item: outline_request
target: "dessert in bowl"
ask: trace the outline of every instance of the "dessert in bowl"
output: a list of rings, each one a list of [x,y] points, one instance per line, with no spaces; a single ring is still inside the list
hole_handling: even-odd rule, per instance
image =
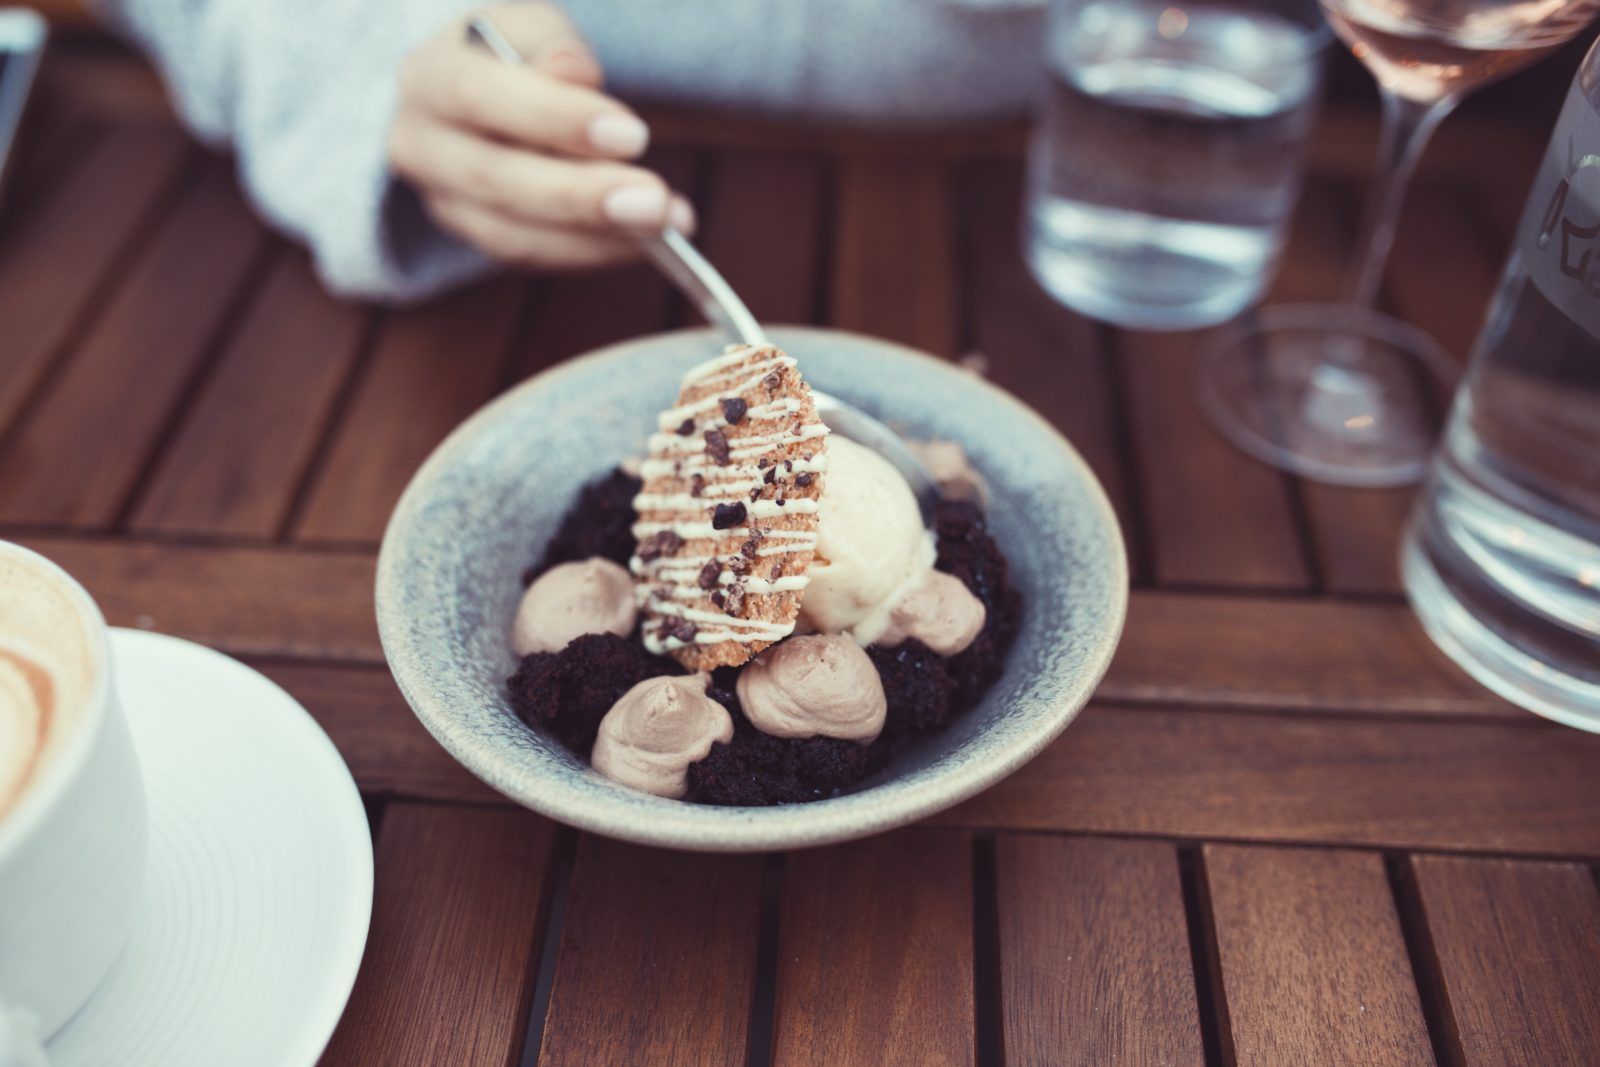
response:
[[[949,364],[891,344],[828,330],[774,330],[778,350],[723,350],[710,331],[687,331],[614,346],[531,379],[468,420],[421,468],[395,512],[379,559],[378,614],[385,650],[403,692],[428,729],[478,777],[527,806],[586,829],[651,844],[721,850],[781,848],[860,836],[919,818],[965,798],[1022,764],[1064,729],[1103,674],[1121,629],[1127,585],[1123,548],[1106,498],[1080,458],[1051,428],[1014,398]],[[951,460],[964,452],[988,486],[987,507],[956,501],[937,507],[927,529],[903,480],[879,457],[825,430],[808,402],[807,381],[855,403],[917,440],[941,442],[934,454],[968,493],[975,481]]]

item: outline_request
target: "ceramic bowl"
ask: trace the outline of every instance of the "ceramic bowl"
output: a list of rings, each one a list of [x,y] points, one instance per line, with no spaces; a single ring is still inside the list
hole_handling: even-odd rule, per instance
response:
[[[901,346],[841,332],[793,327],[772,332],[814,384],[877,415],[910,436],[960,442],[992,485],[989,525],[1008,559],[1023,602],[1022,624],[999,679],[980,704],[916,745],[847,795],[811,803],[758,808],[716,807],[657,798],[609,782],[553,738],[524,725],[510,709],[503,683],[517,665],[507,635],[522,589],[518,576],[539,554],[582,485],[643,451],[645,435],[689,366],[720,351],[721,341],[707,329],[652,336],[603,349],[531,378],[480,410],[443,442],[413,477],[386,530],[378,565],[376,602],[383,647],[399,686],[423,724],[468,769],[507,797],[559,821],[612,837],[673,848],[715,851],[771,850],[851,839],[909,823],[968,798],[1021,766],[1058,735],[1087,701],[1109,664],[1125,618],[1128,581],[1124,548],[1111,507],[1088,465],[1054,429],[1014,397],[951,364]]]

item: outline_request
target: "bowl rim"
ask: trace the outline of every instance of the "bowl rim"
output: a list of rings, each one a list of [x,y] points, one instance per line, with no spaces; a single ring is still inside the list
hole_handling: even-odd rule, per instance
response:
[[[761,807],[722,807],[659,799],[660,808],[641,820],[638,794],[607,801],[572,794],[566,789],[519,788],[502,748],[462,728],[451,714],[448,700],[434,691],[400,612],[400,547],[418,520],[432,485],[483,427],[559,379],[604,363],[626,363],[664,342],[698,336],[717,347],[726,339],[710,327],[697,327],[648,334],[588,351],[534,374],[476,410],[436,446],[409,481],[386,525],[376,565],[375,604],[380,640],[389,668],[406,702],[426,729],[457,761],[492,788],[527,808],[575,828],[645,845],[709,852],[763,851],[816,846],[876,834],[946,810],[1010,775],[1056,739],[1081,711],[1103,679],[1124,629],[1129,593],[1127,551],[1115,513],[1098,478],[1072,444],[1044,418],[1006,390],[974,374],[969,387],[1044,433],[1087,490],[1083,503],[1114,550],[1110,555],[1112,603],[1105,606],[1112,623],[1101,630],[1085,659],[1092,664],[1088,683],[1061,701],[1032,711],[1004,745],[916,784],[888,782],[854,793],[802,804]],[[906,345],[848,331],[808,326],[772,326],[768,331],[781,347],[791,338],[819,342],[842,338],[874,348],[884,357],[932,364],[949,374],[967,374],[949,361]]]

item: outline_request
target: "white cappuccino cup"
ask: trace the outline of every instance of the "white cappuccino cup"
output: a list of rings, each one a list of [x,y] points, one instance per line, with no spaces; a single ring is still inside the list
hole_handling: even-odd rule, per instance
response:
[[[144,790],[135,750],[113,683],[106,621],[86,591],[59,567],[32,551],[0,540],[0,1005],[32,1014],[41,1037],[48,1039],[87,1001],[111,967],[128,936],[143,895],[147,832]]]

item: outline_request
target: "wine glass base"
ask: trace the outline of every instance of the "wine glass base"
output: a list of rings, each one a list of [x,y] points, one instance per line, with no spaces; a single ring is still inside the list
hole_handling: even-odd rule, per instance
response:
[[[1414,483],[1425,472],[1451,384],[1457,376],[1457,365],[1426,333],[1402,321],[1372,311],[1340,305],[1286,305],[1266,309],[1244,325],[1219,337],[1196,361],[1194,387],[1199,405],[1212,424],[1235,445],[1272,466],[1321,482],[1358,487],[1387,487]]]

